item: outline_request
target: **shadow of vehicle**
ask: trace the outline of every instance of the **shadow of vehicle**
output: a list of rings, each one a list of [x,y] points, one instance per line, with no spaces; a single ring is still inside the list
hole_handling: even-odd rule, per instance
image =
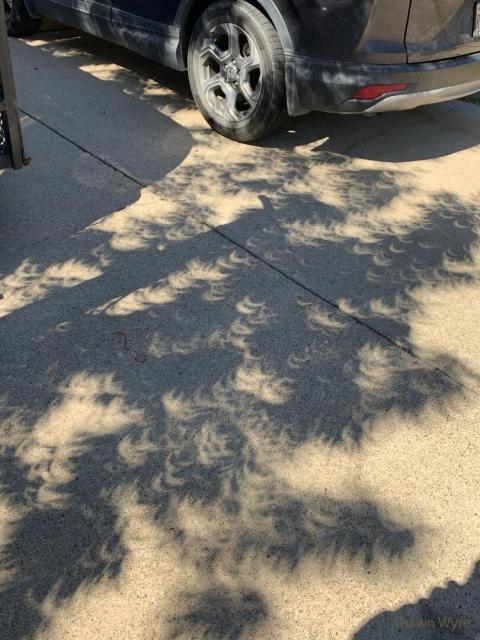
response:
[[[444,157],[480,144],[480,110],[475,105],[457,101],[402,112],[382,114],[373,118],[315,113],[291,120],[288,125],[290,130],[263,142],[263,147],[288,148],[304,144],[312,144],[312,151],[343,154],[348,157],[390,163],[403,163]],[[319,141],[318,147],[314,146],[315,141]],[[442,135],[437,134],[442,129]]]
[[[63,234],[73,232],[96,220],[136,201],[142,187],[162,178],[180,164],[192,149],[192,139],[189,131],[158,111],[155,105],[119,89],[115,71],[96,75],[81,68],[86,59],[69,55],[58,43],[66,37],[71,42],[71,31],[47,32],[42,37],[51,38],[56,44],[48,51],[28,46],[14,47],[14,62],[19,68],[32,69],[28,82],[22,81],[23,74],[18,74],[18,95],[23,114],[22,122],[29,151],[36,159],[27,174],[4,176],[0,203],[5,252],[17,255],[26,243],[25,238],[50,241]],[[25,189],[25,181],[37,187]]]

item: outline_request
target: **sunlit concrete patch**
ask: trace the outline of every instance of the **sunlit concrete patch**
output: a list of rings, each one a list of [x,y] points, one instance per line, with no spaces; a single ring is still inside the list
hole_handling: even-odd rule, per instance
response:
[[[458,365],[453,364],[452,373],[468,386],[480,389],[480,359],[478,346],[480,341],[479,326],[477,320],[480,316],[480,297],[478,292],[480,280],[480,253],[478,246],[472,253],[472,263],[465,265],[457,265],[465,277],[459,283],[444,287],[423,287],[415,293],[417,307],[410,317],[412,343],[416,351],[429,357],[430,354],[443,354],[443,358],[448,359],[453,363],[457,361]]]
[[[67,485],[74,475],[74,461],[91,446],[89,440],[100,434],[104,437],[136,424],[141,424],[143,416],[142,410],[127,406],[123,399],[122,389],[115,382],[112,375],[94,376],[80,373],[75,375],[58,389],[59,398],[47,412],[34,426],[30,434],[17,450],[17,458],[30,469],[29,480],[39,484],[37,497],[37,501],[46,506],[59,508],[71,498],[65,491],[59,491],[57,487]]]
[[[7,554],[5,552],[5,548],[14,540],[16,524],[21,520],[24,511],[19,506],[14,504],[8,497],[1,495],[0,500],[0,590],[2,589],[2,585],[6,584],[10,581],[15,579],[15,572],[16,568],[6,561]]]
[[[129,73],[127,70],[115,64],[101,64],[96,63],[92,64],[85,64],[78,67],[83,71],[100,80],[109,81],[115,81],[123,74],[128,75]],[[72,55],[81,55],[80,51],[74,51],[69,54]]]
[[[168,191],[188,200],[192,215],[199,216],[210,224],[222,225],[228,235],[344,309],[352,309],[354,314],[409,349],[413,349],[407,327],[413,315],[420,313],[417,307],[422,288],[431,289],[458,283],[473,276],[466,274],[478,241],[478,189],[475,170],[468,170],[460,182],[456,163],[452,174],[452,156],[424,162],[419,168],[406,164],[394,169],[387,168],[381,163],[326,154],[312,159],[308,154],[297,158],[281,154],[283,150],[254,149],[250,159],[244,150],[227,156],[221,152],[222,142],[214,141],[219,175],[205,197],[205,183],[209,181],[209,148],[202,156],[202,165],[193,171],[194,154],[164,181]],[[455,365],[433,353],[422,354],[435,364],[454,375]],[[463,152],[467,165],[475,168],[475,150],[469,148]],[[237,195],[247,205],[243,210],[230,208]],[[161,194],[164,187],[159,183],[155,188]]]
[[[174,203],[160,199],[147,189],[143,189],[138,200],[123,209],[113,212],[86,228],[86,232],[101,232],[106,234],[111,249],[115,251],[132,251],[145,249],[155,244],[160,251],[171,241],[183,242],[207,230],[205,226],[191,218],[186,217]]]
[[[268,308],[264,301],[257,301],[250,296],[246,296],[236,304],[236,310],[241,314],[247,316],[249,322],[255,324],[262,324],[268,320]]]
[[[27,305],[43,299],[51,293],[63,288],[71,288],[102,275],[102,271],[96,264],[90,264],[71,258],[64,262],[50,265],[43,269],[28,259],[24,260],[12,273],[5,276],[0,280],[0,317],[8,314]]]
[[[208,336],[197,331],[187,339],[182,338],[170,339],[162,336],[160,332],[155,332],[152,336],[149,344],[148,351],[153,357],[160,359],[175,355],[189,356],[204,349],[234,348],[241,354],[245,364],[255,364],[255,359],[250,350],[249,338],[254,336],[255,330],[267,325],[273,318],[265,302],[253,300],[251,295],[247,295],[238,302],[235,307],[240,316],[234,319],[228,327],[220,329],[215,328]]]
[[[286,403],[293,392],[289,388],[288,380],[279,378],[277,374],[273,372],[263,371],[261,367],[254,364],[240,368],[236,371],[234,387],[240,392],[250,394],[258,399],[273,405]]]
[[[313,305],[309,304],[306,305],[307,313],[307,321],[310,327],[318,328],[324,328],[327,330],[335,330],[339,331],[345,328],[346,324],[331,312],[328,311],[319,305]]]
[[[126,486],[116,492],[114,502],[118,520],[118,527],[126,554],[121,573],[115,580],[106,578],[94,583],[82,585],[70,599],[59,605],[54,597],[47,598],[42,605],[42,613],[49,624],[35,636],[37,640],[59,640],[67,637],[80,640],[119,639],[143,640],[166,637],[170,617],[174,615],[178,605],[176,592],[194,585],[201,586],[201,579],[191,566],[183,560],[181,550],[171,539],[167,531],[160,532],[149,508],[141,505],[133,487]]]
[[[466,581],[476,557],[475,542],[479,533],[480,521],[472,516],[479,479],[476,462],[479,409],[472,395],[454,403],[448,416],[431,407],[412,418],[393,414],[379,419],[379,430],[359,452],[321,447],[312,442],[293,452],[269,450],[269,476],[251,475],[239,495],[240,512],[225,513],[222,508],[185,501],[179,505],[173,530],[183,532],[176,542],[154,519],[148,507],[139,505],[139,496],[127,488],[118,491],[115,500],[122,539],[128,552],[119,577],[84,585],[61,606],[47,598],[42,608],[49,625],[37,638],[83,637],[130,638],[170,637],[187,638],[223,628],[224,637],[239,625],[245,638],[349,638],[364,624],[383,610],[399,608],[451,580]],[[461,437],[453,419],[461,414],[463,427]]]
[[[224,283],[228,282],[229,275],[233,271],[249,263],[249,258],[232,251],[229,256],[220,258],[211,264],[195,258],[189,262],[184,270],[171,274],[157,284],[137,290],[122,298],[110,301],[98,308],[91,311],[92,314],[105,313],[112,316],[126,316],[134,313],[141,312],[153,307],[175,303],[179,297],[199,287],[203,290],[203,295],[207,300],[221,299],[224,294]]]
[[[239,583],[238,577],[227,574],[206,576],[192,563],[186,548],[173,541],[167,530],[159,530],[151,511],[139,503],[139,498],[132,487],[124,487],[117,492],[114,500],[123,544],[127,552],[121,573],[115,580],[103,579],[95,583],[83,585],[68,601],[59,605],[53,594],[42,603],[42,613],[47,622],[35,638],[42,640],[68,637],[75,638],[130,638],[134,640],[146,640],[152,638],[172,638],[185,639],[195,637],[236,637],[268,637],[272,623],[268,616],[267,597],[255,590],[250,579]]]
[[[380,553],[374,553],[375,559],[368,571],[360,572],[339,558],[326,574],[313,561],[304,564],[304,571],[297,576],[305,591],[301,599],[304,608],[301,625],[306,619],[311,621],[310,634],[302,626],[302,634],[290,628],[290,632],[301,637],[314,637],[315,629],[324,638],[349,637],[368,620],[385,610],[392,610],[429,595],[434,588],[446,585],[451,579],[463,583],[468,579],[478,556],[476,544],[479,535],[480,521],[475,505],[480,479],[477,462],[479,452],[478,439],[479,403],[475,396],[469,395],[467,399],[455,401],[441,413],[432,405],[412,419],[398,413],[378,418],[378,429],[364,444],[360,452],[320,449],[312,443],[298,450],[292,457],[286,456],[284,462],[274,462],[277,478],[288,482],[293,494],[299,496],[305,491],[344,500],[354,496],[367,502],[373,498],[384,514],[393,513],[399,530],[412,531],[412,542],[398,562],[383,561]],[[282,613],[288,621],[292,619],[294,603],[289,599],[288,607],[283,602]],[[387,531],[393,532],[391,525],[387,525]]]
[[[35,527],[68,519],[55,538],[62,559],[34,602],[40,614],[34,637],[120,637],[133,638],[210,636],[273,639],[350,637],[359,625],[385,608],[408,602],[423,584],[425,589],[462,566],[463,542],[450,549],[442,572],[433,566],[436,548],[453,543],[462,526],[454,517],[471,509],[472,486],[465,495],[463,480],[455,482],[455,498],[446,504],[433,480],[416,505],[416,479],[443,473],[438,461],[421,475],[408,459],[411,438],[422,454],[445,443],[451,454],[456,440],[469,432],[469,446],[476,446],[472,432],[478,418],[472,397],[442,384],[430,370],[410,379],[423,366],[314,299],[287,296],[290,286],[257,265],[263,276],[247,265],[230,274],[236,279],[226,319],[223,299],[214,303],[212,321],[202,328],[201,319],[183,325],[185,340],[181,341],[175,320],[181,314],[195,317],[201,287],[179,297],[160,322],[143,313],[125,329],[155,335],[160,357],[152,369],[123,368],[107,355],[112,345],[97,341],[95,361],[117,370],[116,375],[75,376],[58,386],[56,404],[33,422],[32,435],[18,450],[34,491]],[[77,299],[65,313],[76,326],[50,342],[72,354],[71,336],[82,346],[101,318],[113,331],[111,316],[77,315]],[[16,561],[24,570],[39,561],[37,548],[31,545],[27,564]],[[450,512],[445,526],[437,522],[443,506]],[[349,435],[348,424],[358,421],[356,440]],[[328,430],[333,422],[342,434],[334,440]],[[72,535],[80,549],[78,553],[67,544]],[[56,435],[55,424],[66,431],[65,440]],[[237,387],[239,365],[247,373]],[[218,369],[213,366],[215,353],[221,352]],[[478,533],[472,520],[469,541]],[[160,266],[166,253],[154,253]],[[445,468],[452,476],[460,463]],[[334,423],[342,410],[345,423]],[[472,452],[468,468],[474,473]]]

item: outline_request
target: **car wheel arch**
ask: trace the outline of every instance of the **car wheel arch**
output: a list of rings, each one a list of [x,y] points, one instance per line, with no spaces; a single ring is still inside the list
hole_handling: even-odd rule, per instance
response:
[[[180,29],[180,55],[183,64],[186,68],[187,53],[190,37],[196,22],[200,16],[215,0],[181,0],[180,4],[175,17],[174,26]],[[293,50],[293,45],[290,32],[280,10],[274,0],[245,0],[260,10],[270,21],[275,27],[278,33],[284,52],[289,52]]]

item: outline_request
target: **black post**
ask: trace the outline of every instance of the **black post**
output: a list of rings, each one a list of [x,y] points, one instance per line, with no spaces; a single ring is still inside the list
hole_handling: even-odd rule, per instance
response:
[[[24,154],[22,135],[20,125],[9,49],[6,22],[4,0],[0,0],[0,169],[9,167],[20,169],[28,162]]]

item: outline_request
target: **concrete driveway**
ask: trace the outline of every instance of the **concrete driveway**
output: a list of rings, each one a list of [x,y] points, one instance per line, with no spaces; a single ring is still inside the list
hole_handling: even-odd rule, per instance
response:
[[[1,456],[0,475],[0,638],[7,640],[321,639],[400,640],[480,637],[480,322],[480,106],[459,102],[371,119],[313,115],[289,122],[286,129],[257,147],[232,144],[206,129],[190,98],[186,78],[121,49],[70,30],[56,30],[12,45],[25,140],[34,163],[25,171],[0,175],[0,381]]]

